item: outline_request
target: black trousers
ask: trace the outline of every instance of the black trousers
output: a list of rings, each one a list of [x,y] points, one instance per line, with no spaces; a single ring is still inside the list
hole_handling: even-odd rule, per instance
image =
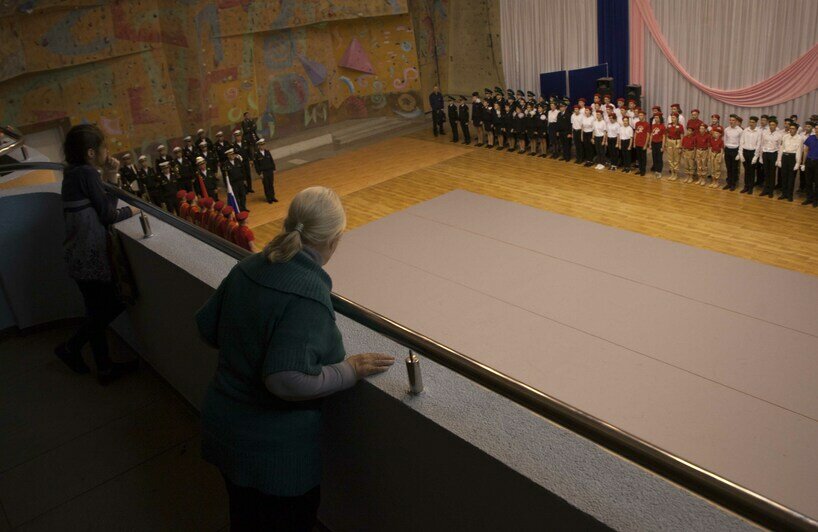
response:
[[[639,173],[643,175],[646,171],[646,160],[647,152],[645,148],[637,146],[634,150],[636,159],[636,161],[638,164]]]
[[[618,151],[616,147],[616,137],[608,137],[607,142],[608,153],[607,155],[609,163],[613,166],[619,166],[619,155]]]
[[[320,503],[320,485],[300,496],[286,497],[268,495],[254,488],[243,487],[235,485],[228,478],[224,477],[229,499],[230,532],[259,532],[264,531],[287,532],[311,532],[317,521],[317,513]]]
[[[602,136],[594,136],[594,144],[596,156],[594,162],[597,164],[605,164],[605,148],[603,145],[604,135]]]
[[[793,199],[794,192],[795,176],[796,172],[794,169],[796,158],[796,153],[782,153],[782,164],[780,169],[782,188],[782,195],[787,198]]]
[[[558,134],[557,123],[549,123],[547,126],[547,132],[548,148],[555,156],[559,154],[560,150],[560,145],[558,141]]]
[[[740,170],[739,163],[736,159],[739,148],[729,148],[725,147],[724,154],[725,152],[725,161],[727,177],[727,185],[733,188],[738,184]]]
[[[432,110],[433,132],[436,137],[439,134],[445,134],[443,126],[444,124],[442,120],[440,120],[439,113],[443,111]]]
[[[560,138],[562,145],[562,156],[566,161],[570,160],[572,139],[567,136],[571,133],[565,132],[560,132]]]
[[[629,169],[631,165],[631,145],[632,139],[620,141],[620,148],[621,162],[624,169]]]
[[[471,142],[470,132],[469,128],[468,121],[464,121],[460,120],[460,126],[462,130],[463,134],[463,138],[465,143],[468,144]]]
[[[240,211],[246,210],[246,202],[247,190],[244,183],[238,183],[233,187],[233,191],[236,198]]]
[[[452,131],[452,140],[455,142],[459,141],[459,137],[458,130],[457,121],[451,120],[449,121]]]
[[[755,155],[755,151],[746,149],[741,151],[744,158],[744,190],[752,190],[756,182],[756,176],[757,164],[753,164],[752,161]]]
[[[582,138],[584,161],[587,162],[592,162],[594,157],[593,132],[586,132],[582,131]]]
[[[763,193],[772,193],[775,187],[776,169],[775,165],[777,157],[777,152],[762,152],[762,159],[764,175],[764,184]]]
[[[806,190],[807,198],[813,202],[818,201],[818,159],[812,159],[808,158],[805,162],[805,169],[804,173],[806,182]]]
[[[84,301],[86,317],[81,326],[69,340],[66,344],[69,351],[79,353],[86,343],[90,342],[93,355],[98,372],[110,369],[111,363],[106,335],[106,329],[113,320],[122,313],[125,307],[117,295],[116,289],[113,282],[94,281],[84,281],[76,280]]]
[[[661,173],[663,170],[663,161],[662,142],[651,142],[652,160],[652,166],[651,171]]]
[[[244,172],[246,184],[246,190],[249,192],[253,192],[253,188],[252,183],[253,179],[251,171],[249,158],[242,162],[244,168]]]
[[[163,203],[165,204],[165,208],[169,213],[174,214],[178,214],[178,205],[177,200],[175,195],[163,195]]]
[[[264,190],[265,196],[266,201],[271,202],[275,197],[274,174],[274,170],[264,170],[261,172],[262,176],[262,182]]]
[[[572,134],[574,142],[575,150],[575,158],[576,162],[583,162],[584,160],[582,132],[583,131],[574,129],[576,130],[572,130]]]

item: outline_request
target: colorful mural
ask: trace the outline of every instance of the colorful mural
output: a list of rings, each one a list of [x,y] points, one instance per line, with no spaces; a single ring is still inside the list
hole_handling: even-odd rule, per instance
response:
[[[106,130],[116,148],[147,152],[158,143],[167,143],[201,127],[211,131],[230,131],[245,111],[258,118],[260,131],[270,138],[354,117],[385,115],[413,117],[421,114],[420,73],[414,28],[405,0],[283,0],[274,3],[248,0],[116,0],[106,3],[60,0],[30,0],[18,8],[24,15],[0,18],[3,42],[20,42],[20,47],[3,47],[0,66],[0,122],[26,126],[66,117],[73,123],[96,122]]]

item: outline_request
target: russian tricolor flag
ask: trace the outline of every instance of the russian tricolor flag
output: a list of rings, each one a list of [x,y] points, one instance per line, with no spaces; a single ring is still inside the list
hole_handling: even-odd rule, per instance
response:
[[[232,188],[229,178],[225,173],[224,177],[226,185],[227,191],[227,203],[233,208],[235,213],[237,214],[240,212],[239,207]]]

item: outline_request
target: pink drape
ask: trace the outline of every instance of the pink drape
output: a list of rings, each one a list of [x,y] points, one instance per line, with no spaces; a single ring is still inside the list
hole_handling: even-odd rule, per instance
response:
[[[727,90],[710,87],[695,79],[681,64],[669,46],[654,15],[650,0],[631,0],[630,21],[631,25],[630,47],[630,71],[631,83],[642,83],[644,79],[644,27],[646,27],[664,55],[674,68],[692,84],[709,96],[727,104],[744,107],[765,107],[789,101],[818,88],[818,43],[788,66],[771,77],[747,87]]]

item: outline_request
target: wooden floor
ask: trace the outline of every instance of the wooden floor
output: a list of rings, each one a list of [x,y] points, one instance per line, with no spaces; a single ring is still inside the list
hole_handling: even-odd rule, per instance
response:
[[[351,229],[455,189],[462,189],[620,228],[811,274],[818,275],[818,209],[800,205],[800,197],[793,203],[714,189],[618,172],[600,171],[550,159],[544,159],[452,143],[445,137],[436,138],[425,130],[403,137],[387,140],[329,159],[313,162],[276,175],[279,203],[268,206],[259,193],[250,197],[252,227],[260,247],[276,234],[286,213],[288,201],[299,189],[318,184],[335,188],[343,197]]]

